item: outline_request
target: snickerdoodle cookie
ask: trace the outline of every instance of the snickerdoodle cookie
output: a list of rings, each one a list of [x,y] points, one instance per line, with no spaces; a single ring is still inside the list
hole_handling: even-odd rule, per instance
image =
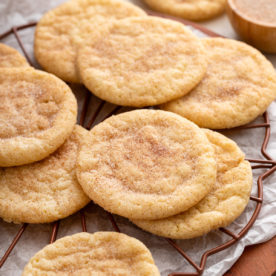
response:
[[[200,40],[181,23],[165,19],[150,16],[144,17],[129,18],[114,22],[108,26],[103,25],[93,32],[87,40],[79,47],[77,63],[82,80],[86,87],[94,94],[104,100],[119,105],[140,107],[160,104],[182,96],[186,94],[202,79],[207,67],[204,48]]]
[[[216,165],[214,157],[214,150],[203,131],[191,122],[175,114],[158,110],[136,110],[111,117],[93,128],[88,136],[83,139],[77,163],[77,175],[80,183],[86,193],[93,201],[109,211],[133,219],[155,219],[167,217],[183,211],[198,203],[213,187],[216,177]]]
[[[233,141],[218,133],[208,130],[204,130],[209,140],[214,147],[216,155],[217,165],[217,178],[216,183],[210,193],[201,201],[196,205],[188,210],[177,215],[167,218],[153,221],[141,220],[132,221],[143,229],[158,235],[176,239],[187,239],[196,237],[205,234],[211,230],[226,226],[236,219],[243,211],[248,202],[251,190],[252,182],[252,171],[249,162],[244,160],[244,155],[239,148]]]
[[[77,43],[83,36],[85,32],[82,28],[88,23],[93,30],[97,30],[100,25],[115,19],[120,19],[132,16],[146,16],[145,12],[130,3],[118,0],[72,0],[61,5],[45,14],[38,23],[35,34],[34,49],[36,58],[40,64],[45,70],[54,74],[65,81],[72,82],[80,82],[75,66]]]
[[[160,274],[155,264],[150,252],[144,244],[138,240],[121,233],[111,232],[97,232],[93,234],[85,233],[80,233],[65,237],[58,240],[52,244],[48,245],[34,255],[24,269],[22,276],[37,275],[37,276],[48,275],[58,275],[62,276],[69,275],[73,276],[86,275],[104,276],[105,275],[116,275],[159,276]]]
[[[19,67],[28,67],[29,65],[26,59],[15,49],[7,45],[0,43],[0,68]]]
[[[272,65],[259,51],[244,43],[233,40],[220,38],[209,38],[203,40],[205,46],[208,54],[209,64],[206,75],[200,83],[187,95],[183,97],[165,104],[160,108],[177,113],[192,121],[201,127],[214,129],[233,128],[250,122],[263,113],[276,97],[276,72]]]
[[[77,180],[75,168],[78,148],[80,142],[88,132],[80,126],[75,126],[71,135],[61,147],[51,155],[45,159],[34,163],[18,167],[0,168],[0,215],[5,221],[19,223],[23,222],[32,223],[42,223],[51,222],[69,216],[86,205],[90,200],[84,193]]]
[[[75,97],[70,89],[64,82],[52,75],[44,72],[25,67],[23,68],[9,68],[1,69],[0,82],[0,167],[6,167],[26,164],[40,160],[46,157],[56,150],[65,140],[71,133],[76,121],[77,111],[77,105]]]
[[[187,19],[196,21],[205,20],[212,18],[220,14],[225,10],[226,4],[226,0],[142,0],[155,10],[175,16],[181,17]]]

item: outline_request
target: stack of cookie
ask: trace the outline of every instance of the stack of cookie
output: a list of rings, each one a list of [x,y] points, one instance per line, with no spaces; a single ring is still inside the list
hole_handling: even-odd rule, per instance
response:
[[[54,75],[37,70],[29,66],[24,57],[14,49],[0,43],[0,98],[2,103],[0,117],[0,186],[0,215],[6,222],[23,223],[45,223],[54,221],[67,217],[84,207],[90,200],[79,185],[76,174],[76,160],[80,144],[90,133],[76,124],[77,106],[75,97],[69,87]],[[22,275],[49,275],[65,274],[88,275],[95,274],[108,275],[112,274],[129,275],[139,274],[144,275],[161,276],[151,254],[144,244],[136,239],[120,233],[108,232],[98,232],[93,234],[81,233],[61,239],[39,251],[27,264]]]
[[[0,217],[9,222],[22,223],[42,223],[51,222],[68,216],[85,206],[90,200],[84,193],[76,178],[75,165],[79,143],[87,131],[81,127],[76,125],[77,107],[76,99],[69,87],[62,81],[53,75],[35,69],[29,66],[25,59],[14,49],[0,43],[0,97],[1,101],[0,124]]]
[[[210,212],[218,217],[208,224],[210,229],[225,225],[237,217],[244,208],[248,199],[252,175],[248,163],[244,162],[244,156],[235,143],[216,133],[199,129],[198,126],[212,128],[229,128],[247,123],[262,113],[276,96],[276,74],[271,64],[256,50],[242,43],[221,38],[199,39],[180,23],[148,16],[140,9],[131,4],[117,0],[72,0],[47,13],[38,24],[35,37],[35,55],[43,67],[66,81],[83,82],[90,91],[104,100],[117,104],[138,107],[158,105],[166,111],[141,110],[123,114],[109,119],[95,128],[90,133],[75,124],[77,110],[75,98],[66,84],[52,75],[29,67],[21,55],[2,45],[2,72],[0,81],[1,97],[5,103],[1,113],[1,141],[0,161],[2,186],[0,206],[0,214],[6,221],[39,223],[52,221],[68,216],[86,205],[90,198],[110,212],[127,217],[143,228],[159,234],[154,223],[163,223],[163,219],[173,221],[188,217],[200,209],[200,213]],[[224,201],[230,202],[237,196],[235,206],[240,206],[232,212],[224,214]],[[242,193],[238,196],[228,185],[243,185]],[[79,145],[81,149],[78,161],[78,183],[75,171],[75,165]],[[194,235],[198,232],[190,226]],[[191,237],[181,233],[182,238]]]
[[[261,53],[249,46],[240,42],[221,38],[199,39],[180,23],[169,20],[148,16],[132,5],[133,13],[112,13],[108,20],[103,20],[102,16],[108,16],[110,11],[107,7],[130,8],[129,4],[116,0],[94,1],[77,0],[69,2],[46,14],[40,21],[36,30],[35,45],[36,57],[44,68],[51,71],[62,68],[60,76],[66,80],[81,82],[94,94],[104,100],[117,105],[139,107],[158,105],[161,109],[174,112],[192,121],[201,127],[216,129],[231,128],[248,123],[264,112],[276,96],[276,74],[274,68]],[[77,171],[78,179],[86,194],[95,202],[110,212],[127,217],[142,228],[159,235],[175,238],[191,238],[228,224],[241,214],[248,201],[252,182],[252,173],[248,162],[244,161],[244,155],[233,141],[219,134],[206,130],[201,130],[193,123],[179,116],[162,111],[139,110],[114,117],[97,126],[83,140],[79,155]],[[49,51],[57,41],[54,36],[61,34],[70,42],[70,47],[65,43],[53,51]],[[71,65],[65,67],[77,77],[64,78],[64,61]],[[73,25],[69,28],[64,28],[68,13]],[[72,53],[71,58],[62,59],[57,57],[61,53]],[[43,50],[49,52],[47,60],[43,60]],[[53,26],[54,20],[60,22]]]
[[[173,238],[186,239],[199,236],[219,227],[226,226],[240,215],[248,203],[252,184],[252,171],[242,152],[234,142],[220,134],[200,127],[215,129],[231,128],[248,123],[264,112],[276,96],[276,73],[272,66],[260,52],[243,43],[221,38],[199,39],[182,24],[169,20],[147,16],[141,9],[120,0],[71,0],[46,14],[37,25],[35,37],[35,56],[47,73],[31,68],[23,57],[12,49],[0,44],[0,98],[4,104],[0,105],[0,217],[9,222],[46,223],[66,217],[85,206],[91,199],[109,212],[126,217],[141,228],[158,235]],[[111,117],[93,128],[90,132],[76,125],[77,107],[76,100],[70,88],[57,77],[69,82],[83,83],[93,94],[106,101],[123,106],[141,107],[157,105],[163,110],[140,109]],[[62,247],[66,253],[83,257],[79,252],[97,249],[100,241],[116,247],[110,255],[119,254],[112,262],[122,261],[120,247],[124,247],[126,237],[118,236],[113,239],[109,234],[99,234],[98,238],[80,234],[67,240],[67,237],[37,254],[44,264],[48,263],[48,257]],[[159,275],[149,254],[145,249],[139,246],[138,263],[143,269],[148,266],[153,275]],[[36,266],[40,269],[39,261],[34,257],[24,271],[26,276]],[[90,263],[92,257],[88,254],[82,260],[85,267],[100,265]],[[64,259],[64,267],[72,269],[70,258]],[[141,255],[147,258],[140,262]],[[103,255],[106,251],[99,247]]]
[[[221,129],[237,127],[248,123],[264,113],[267,108],[276,97],[276,72],[273,66],[259,51],[244,43],[229,39],[219,38],[208,38],[201,40],[205,47],[208,63],[208,68],[201,82],[185,96],[165,104],[161,105],[161,109],[174,112],[194,122],[201,127],[213,129]]]
[[[218,38],[199,39],[181,23],[166,19],[148,16],[140,9],[129,3],[118,0],[74,0],[64,4],[44,15],[38,24],[35,36],[35,56],[44,69],[69,82],[81,82],[96,96],[111,103],[124,106],[141,107],[159,105],[161,109],[177,113],[203,127],[214,129],[232,128],[248,123],[264,112],[272,101],[276,98],[276,73],[271,63],[259,52],[246,44],[228,39]],[[225,1],[216,1],[216,6]]]
[[[146,16],[144,11],[133,5],[124,1],[116,0],[71,0],[46,13],[39,22],[36,29],[34,45],[35,56],[37,60],[45,70],[54,74],[67,82],[82,83],[76,66],[76,62],[78,49],[78,45],[82,44],[90,35],[102,25],[106,25],[110,22],[128,17],[137,16],[143,17]]]
[[[191,122],[178,115],[169,112],[157,110],[136,110],[111,117],[95,127],[90,132],[83,140],[80,150],[77,163],[77,177],[86,194],[95,202],[108,211],[128,218],[140,227],[155,234],[171,238],[186,239],[200,236],[212,230],[229,224],[241,214],[248,202],[252,184],[252,174],[249,162],[244,160],[244,155],[234,142],[222,135],[212,131],[201,129]]]

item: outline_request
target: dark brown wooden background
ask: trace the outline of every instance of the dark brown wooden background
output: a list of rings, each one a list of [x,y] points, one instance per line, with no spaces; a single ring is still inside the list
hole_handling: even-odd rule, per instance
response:
[[[276,271],[276,236],[273,239],[265,243],[257,245],[250,246],[246,248],[243,254],[239,259],[234,265],[224,276],[269,276],[273,275]]]

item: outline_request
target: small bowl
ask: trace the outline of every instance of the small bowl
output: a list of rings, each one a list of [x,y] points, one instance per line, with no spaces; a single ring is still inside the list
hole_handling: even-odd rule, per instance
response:
[[[228,16],[233,27],[243,40],[257,48],[267,53],[276,53],[276,24],[272,23],[263,22],[259,20],[249,16],[243,13],[235,5],[233,0],[228,0],[227,3],[227,8],[226,8]]]

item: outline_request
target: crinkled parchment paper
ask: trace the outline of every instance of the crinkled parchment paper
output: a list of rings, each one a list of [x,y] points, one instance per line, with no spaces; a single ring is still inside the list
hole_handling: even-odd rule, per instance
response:
[[[242,240],[226,250],[208,258],[207,265],[204,275],[221,275],[230,268],[242,253],[246,245],[259,243],[271,239],[276,233],[276,175],[274,174],[264,181],[264,203],[259,216],[254,225]],[[162,238],[143,232],[123,218],[115,216],[120,228],[124,233],[137,238],[146,244],[151,251],[162,276],[174,271],[193,272],[193,268]],[[0,271],[0,275],[7,276],[20,275],[23,268],[30,258],[39,250],[49,242],[51,230],[51,225],[29,225],[15,248]],[[65,1],[63,0],[19,0],[0,0],[0,34],[14,26],[38,20],[43,13]],[[262,159],[260,149],[265,129],[254,129],[239,131],[228,131],[224,133],[235,140],[245,152],[248,158]],[[214,231],[206,236],[190,240],[176,241],[192,259],[199,262],[201,255],[204,251],[230,239],[229,237],[218,231]],[[106,213],[96,205],[90,204],[86,209],[88,232],[113,230]],[[2,256],[20,227],[20,225],[5,223],[0,218],[0,256]],[[201,24],[224,36],[232,38],[236,37],[225,15],[217,19]],[[77,214],[61,221],[58,234],[58,238],[81,231],[80,215]],[[272,122],[272,133],[268,150],[271,156],[276,160],[276,102],[269,107],[269,116]],[[249,219],[255,206],[251,200],[245,211],[229,228],[237,233]],[[28,52],[33,56],[33,28],[19,32]],[[84,91],[81,87],[73,86],[80,103],[83,102]],[[13,35],[1,41],[19,49],[19,48]],[[257,189],[256,184],[257,177],[262,171],[258,170],[254,172],[254,184],[252,194],[256,194]],[[276,65],[276,56],[269,56],[270,60]],[[134,0],[137,5],[144,6],[139,0]],[[93,100],[92,106],[97,103],[97,98]],[[110,104],[105,108],[113,108]],[[105,115],[100,114],[98,120]]]

